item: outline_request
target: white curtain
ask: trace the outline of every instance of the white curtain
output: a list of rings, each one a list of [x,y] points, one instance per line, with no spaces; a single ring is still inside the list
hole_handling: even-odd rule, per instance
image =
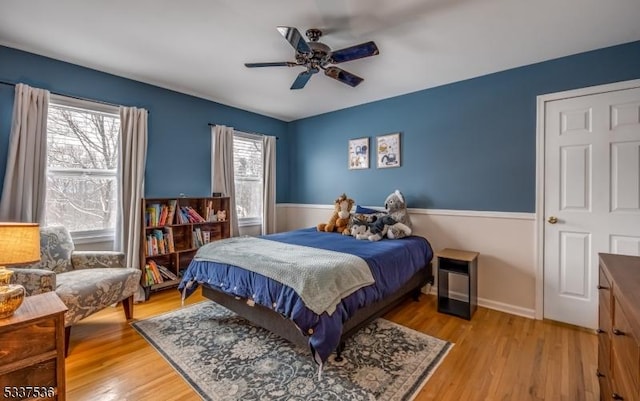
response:
[[[230,220],[230,233],[231,237],[239,235],[239,230],[235,199],[234,166],[233,144],[234,130],[232,127],[228,127],[221,125],[217,125],[212,128],[212,159],[211,163],[212,169],[212,192],[221,192],[230,198],[230,211],[227,211],[227,216]]]
[[[144,195],[144,177],[146,158],[148,131],[148,111],[133,107],[120,107],[120,133],[119,150],[120,154],[118,166],[119,211],[116,228],[115,249],[124,252],[126,256],[126,267],[140,267],[139,253],[140,249],[140,228],[142,227],[141,202]]]
[[[263,172],[264,176],[263,183],[263,211],[262,234],[270,234],[276,232],[276,207],[275,209],[276,198],[276,137],[270,136],[263,136]]]
[[[49,91],[30,87],[24,84],[16,84],[15,91],[12,125],[8,150],[7,161],[2,198],[0,202],[0,220],[7,221],[17,221],[44,224],[45,214],[46,184],[47,142],[47,120],[49,101]]]

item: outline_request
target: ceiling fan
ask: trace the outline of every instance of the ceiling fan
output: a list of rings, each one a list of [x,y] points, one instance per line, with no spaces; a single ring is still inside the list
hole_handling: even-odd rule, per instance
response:
[[[297,28],[280,26],[278,30],[295,50],[295,61],[254,63],[244,63],[247,68],[280,66],[293,67],[301,66],[307,68],[297,76],[290,89],[302,89],[313,75],[323,70],[325,75],[335,79],[350,86],[354,87],[361,83],[364,79],[331,64],[337,64],[379,54],[376,44],[372,41],[334,51],[328,46],[318,41],[322,35],[322,31],[318,29],[309,29],[305,32],[309,40],[305,41]]]

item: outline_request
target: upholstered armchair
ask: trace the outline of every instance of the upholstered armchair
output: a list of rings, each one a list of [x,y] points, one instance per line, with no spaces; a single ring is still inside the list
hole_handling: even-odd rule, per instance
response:
[[[126,320],[132,319],[133,313],[133,296],[140,284],[141,269],[124,267],[126,257],[122,252],[104,251],[75,251],[72,239],[67,229],[63,227],[42,227],[40,231],[41,261],[35,264],[13,268],[12,281],[24,286],[28,296],[54,290],[68,308],[65,317],[65,327],[66,347],[68,348],[71,326],[80,320],[110,305],[122,301]]]

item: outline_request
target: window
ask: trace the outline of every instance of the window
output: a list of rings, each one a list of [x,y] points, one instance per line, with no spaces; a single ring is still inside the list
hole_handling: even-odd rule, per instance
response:
[[[263,151],[262,138],[254,135],[235,132],[234,137],[234,151],[235,199],[239,226],[262,225],[263,201]]]
[[[117,210],[117,186],[118,143],[120,124],[119,112],[117,107],[59,96],[52,94],[48,111],[47,132],[47,183],[45,225],[64,225],[75,238],[114,236]]]

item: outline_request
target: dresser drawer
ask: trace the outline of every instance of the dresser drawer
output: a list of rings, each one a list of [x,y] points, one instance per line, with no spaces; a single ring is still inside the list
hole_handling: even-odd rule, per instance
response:
[[[604,270],[601,267],[599,270],[598,294],[599,292],[599,310],[606,309],[610,314],[612,311],[612,286],[611,281],[606,274]]]
[[[56,350],[56,320],[53,318],[41,320],[34,324],[26,326],[19,330],[3,331],[0,340],[0,349],[1,361],[3,365],[24,360],[30,357],[32,357]]]
[[[625,398],[625,400],[630,399],[637,400],[640,393],[640,346],[632,330],[624,311],[614,296],[614,320],[611,337],[612,341],[612,350],[614,361],[614,376],[616,384],[628,391],[627,396],[632,398]]]
[[[601,289],[599,292],[599,302],[601,306],[598,311],[598,329],[610,335],[612,330],[612,312],[611,308],[603,307],[606,305],[610,305],[610,291]]]
[[[0,389],[4,389],[4,387],[10,386],[26,387],[24,386],[55,387],[59,379],[57,376],[56,363],[56,359],[51,359],[10,372],[0,376]]]

